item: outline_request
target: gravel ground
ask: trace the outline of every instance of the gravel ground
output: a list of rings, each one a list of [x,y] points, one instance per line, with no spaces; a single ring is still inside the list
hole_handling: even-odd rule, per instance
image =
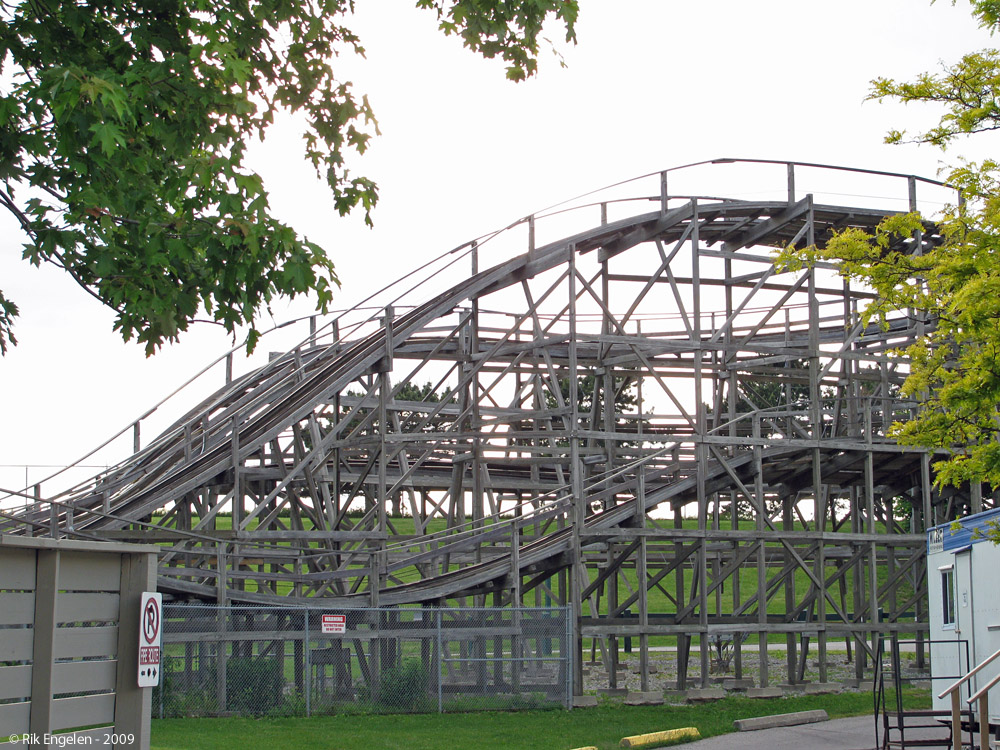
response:
[[[656,692],[676,689],[677,673],[677,653],[672,651],[650,651],[650,670],[648,691]],[[638,649],[629,654],[620,652],[617,688],[638,692],[641,688]],[[846,652],[827,652],[827,681],[853,684],[855,677],[855,665],[847,660]],[[590,653],[585,654],[584,691],[589,694],[596,694],[598,690],[608,688],[608,676],[598,653],[598,663],[590,662]],[[769,655],[769,685],[774,686],[788,682],[786,656],[784,650],[770,650]],[[759,653],[756,645],[744,647],[742,658],[742,679],[754,681],[752,686],[759,686]],[[735,664],[731,662],[726,669],[714,662],[709,682],[714,686],[736,678]],[[700,687],[700,653],[694,648],[691,653],[688,673],[689,687]],[[814,652],[810,650],[805,676],[806,682],[819,682],[819,671]],[[910,661],[903,669],[904,676],[927,679],[929,672],[916,670]],[[862,686],[871,679],[872,671],[870,667],[866,672]]]

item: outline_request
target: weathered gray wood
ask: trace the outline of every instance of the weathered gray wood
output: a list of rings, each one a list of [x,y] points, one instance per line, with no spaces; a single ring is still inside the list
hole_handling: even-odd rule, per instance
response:
[[[21,593],[1,593],[3,606],[0,610],[0,625],[24,625],[31,624],[34,618],[35,600],[34,593],[25,592]]]
[[[789,274],[773,266],[771,248],[824,242],[841,226],[872,228],[893,210],[815,204],[794,164],[785,162],[788,200],[752,201],[669,196],[664,179],[613,209],[637,215],[609,222],[602,196],[600,226],[588,226],[479,271],[480,243],[456,249],[473,257],[472,275],[412,306],[403,300],[355,325],[343,318],[332,346],[313,339],[252,372],[234,377],[133,457],[72,492],[74,528],[110,538],[163,541],[159,585],[173,594],[223,602],[312,604],[321,597],[332,607],[483,601],[500,590],[570,600],[579,620],[587,605],[610,616],[585,622],[613,669],[622,633],[640,637],[643,681],[648,681],[648,636],[668,634],[677,641],[681,683],[688,678],[690,644],[700,638],[701,680],[708,677],[706,634],[738,624],[741,632],[811,634],[824,673],[826,640],[833,633],[890,633],[900,622],[872,622],[880,606],[891,620],[914,607],[922,620],[927,608],[907,587],[920,570],[922,537],[891,522],[892,496],[914,496],[924,523],[978,504],[976,493],[959,490],[949,506],[934,494],[931,455],[890,441],[885,429],[905,405],[891,391],[906,377],[905,362],[889,352],[917,339],[924,326],[899,316],[883,330],[861,317],[873,295],[840,283],[825,264]],[[672,600],[669,626],[650,612],[647,590],[617,590],[638,573]],[[622,409],[608,395],[624,382],[637,383],[641,403]],[[802,677],[799,638],[789,638],[789,677]],[[778,600],[796,623],[773,623],[766,610]],[[54,537],[66,533],[69,509],[56,503]],[[544,236],[546,217],[529,216],[519,229]],[[765,636],[760,638],[761,685],[770,679]],[[722,614],[722,589],[730,585],[735,616]],[[86,612],[99,621],[114,606],[108,599]],[[47,503],[25,523],[48,524]],[[434,401],[411,395],[429,380]],[[234,514],[234,529],[219,529],[222,512]],[[922,249],[938,241],[930,230],[918,239]],[[677,529],[652,526],[674,513]],[[808,592],[796,591],[795,575],[807,577]],[[626,622],[622,607],[638,607],[637,619]],[[856,670],[863,671],[864,649],[855,649]],[[0,617],[23,617],[21,603]],[[737,504],[748,518],[743,527],[734,515]],[[877,532],[888,516],[891,535]],[[878,566],[891,568],[879,584]]]
[[[35,589],[35,554],[33,550],[21,549],[11,546],[6,536],[0,536],[0,591],[25,590],[29,591]]]
[[[14,703],[0,704],[0,725],[3,729],[11,734],[24,734],[29,732],[29,717],[31,708],[31,704],[26,702]]]
[[[150,740],[151,696],[152,688],[138,688],[138,647],[140,635],[140,607],[143,592],[156,590],[156,564],[155,555],[138,553],[123,555],[121,559],[119,589],[120,593],[118,626],[116,636],[116,649],[119,656],[115,687],[114,724],[117,732],[134,735],[134,750],[149,750]]]
[[[94,725],[111,725],[114,719],[115,705],[116,696],[112,693],[100,694],[54,699],[52,703],[51,731],[56,731]]]
[[[58,624],[90,622],[117,622],[119,611],[119,593],[77,593],[63,592],[58,596],[56,610],[56,620]]]
[[[13,534],[1,534],[0,539],[0,552],[5,548],[12,550],[37,549],[58,549],[68,551],[93,551],[102,553],[143,552],[157,552],[158,548],[152,545],[120,544],[79,539],[64,539],[56,540],[49,538],[20,536]]]
[[[326,540],[335,541],[375,541],[388,538],[387,533],[375,531],[337,531],[315,530],[285,530],[281,531],[256,531],[252,534],[255,539],[283,541],[293,541],[297,540],[312,541]],[[175,541],[178,533],[174,530],[160,529],[152,529],[139,532],[128,530],[111,530],[102,532],[102,536],[112,539],[154,541]],[[198,533],[208,538],[229,541],[240,538],[240,532],[230,529],[203,529]]]
[[[0,662],[32,661],[33,656],[33,632],[29,629],[4,629],[0,637]]]
[[[58,687],[57,693],[67,693],[106,690],[114,690],[116,683],[117,660],[98,660],[94,661],[77,661],[56,663],[53,667],[53,681]]]
[[[22,665],[18,666],[0,666],[0,700],[31,698],[31,675],[32,669],[30,665]]]
[[[60,571],[59,586],[61,590],[93,592],[97,591],[114,592],[119,591],[119,556],[112,554],[83,551],[69,551],[65,562]]]
[[[76,627],[56,628],[54,642],[54,655],[56,659],[87,657],[113,657],[117,656],[118,640],[118,626],[97,626],[95,627]]]
[[[31,632],[33,637],[31,659],[32,667],[30,731],[40,736],[50,731],[52,723],[52,698],[54,686],[52,672],[53,663],[57,656],[56,602],[61,574],[61,552],[55,549],[41,549],[37,551],[35,605],[34,623]]]

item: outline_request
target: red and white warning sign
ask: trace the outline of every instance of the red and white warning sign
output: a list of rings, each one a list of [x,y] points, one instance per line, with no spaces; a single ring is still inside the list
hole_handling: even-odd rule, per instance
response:
[[[321,617],[321,625],[322,633],[327,634],[342,634],[346,632],[346,615],[338,614],[323,614]]]
[[[158,593],[144,592],[142,595],[140,611],[138,675],[138,687],[153,687],[158,685],[160,680],[161,666],[162,618],[162,595]]]

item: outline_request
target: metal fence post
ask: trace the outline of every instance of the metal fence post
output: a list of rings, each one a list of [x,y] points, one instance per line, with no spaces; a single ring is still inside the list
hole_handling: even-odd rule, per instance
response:
[[[563,607],[563,614],[565,621],[565,628],[566,638],[564,641],[564,658],[566,661],[566,706],[568,710],[572,710],[573,706],[573,677],[576,667],[574,663],[574,657],[577,652],[574,630],[574,624],[576,619],[571,613],[570,609]]]
[[[227,621],[229,608],[225,603],[216,606],[217,628],[216,665],[216,693],[217,711],[224,713],[227,709],[227,655],[228,646],[226,635],[228,625]]]
[[[311,716],[311,689],[312,685],[311,678],[311,661],[310,632],[309,628],[311,610],[307,607],[305,611],[304,638],[304,646],[305,652],[304,656],[305,664],[305,678],[304,682],[306,695],[305,695],[306,717]]]
[[[437,651],[436,668],[438,700],[438,712],[443,713],[443,684],[442,676],[443,666],[442,621],[442,614],[440,608],[436,608],[436,629]]]

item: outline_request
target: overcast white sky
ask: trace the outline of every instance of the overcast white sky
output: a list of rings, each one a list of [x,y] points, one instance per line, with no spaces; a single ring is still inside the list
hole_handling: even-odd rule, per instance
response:
[[[344,285],[338,305],[346,305],[424,259],[559,200],[639,174],[719,156],[831,163],[934,176],[945,156],[927,147],[882,145],[887,129],[933,119],[933,110],[864,101],[871,78],[879,75],[908,78],[992,42],[970,17],[967,4],[910,0],[844,0],[832,4],[795,0],[705,0],[699,3],[676,0],[582,0],[577,47],[558,44],[568,67],[544,51],[538,78],[518,85],[507,82],[500,62],[480,60],[437,32],[434,15],[412,9],[412,0],[360,0],[354,25],[369,53],[366,61],[342,59],[343,75],[371,98],[383,133],[355,169],[377,180],[382,194],[371,231],[358,218],[339,219],[322,184],[312,178],[302,159],[294,123],[282,123],[252,158],[263,175],[276,213],[331,252]],[[113,316],[54,269],[34,269],[19,261],[22,239],[7,216],[0,217],[0,288],[22,308],[16,331],[21,343],[0,361],[0,487],[19,488],[46,475],[45,465],[65,465],[134,419],[230,344],[216,327],[205,326],[148,360],[138,345],[125,345],[111,329]],[[982,140],[947,156],[988,152],[992,142]]]

